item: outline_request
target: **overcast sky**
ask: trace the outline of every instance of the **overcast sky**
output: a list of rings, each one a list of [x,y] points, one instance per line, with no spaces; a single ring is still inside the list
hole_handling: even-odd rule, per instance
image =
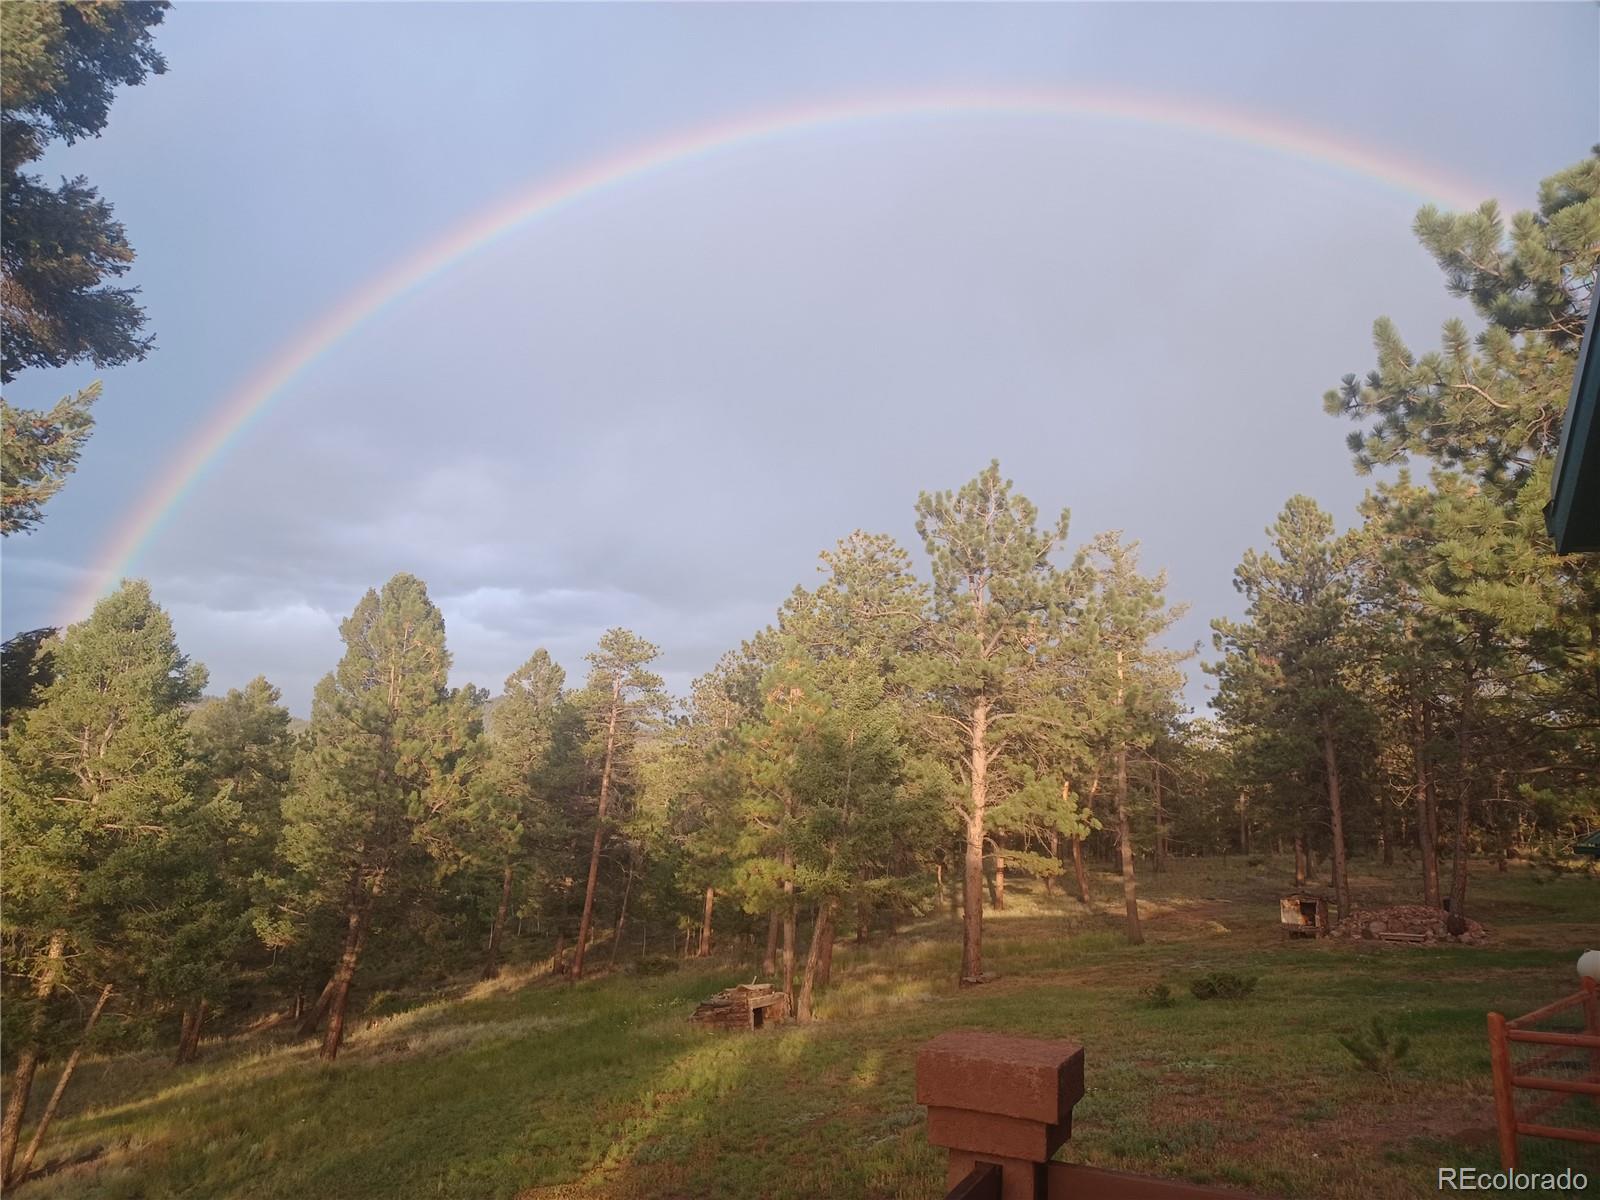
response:
[[[814,583],[817,552],[859,526],[915,543],[912,507],[919,490],[959,486],[993,457],[1042,510],[1072,509],[1072,543],[1121,528],[1190,610],[1173,641],[1209,645],[1208,620],[1239,611],[1230,571],[1292,492],[1308,492],[1348,523],[1364,487],[1319,399],[1344,373],[1369,369],[1372,318],[1390,314],[1417,348],[1433,344],[1441,320],[1465,312],[1408,231],[1419,197],[1392,186],[1194,131],[1099,119],[968,114],[835,125],[687,162],[609,190],[501,242],[390,309],[299,379],[191,491],[135,562],[219,692],[264,672],[298,713],[341,651],[336,626],[364,591],[402,569],[422,575],[446,615],[457,680],[492,686],[543,644],[576,676],[597,634],[619,623],[662,645],[664,674],[677,690],[764,623],[795,583]],[[159,349],[143,363],[108,371],[94,439],[40,531],[4,544],[4,633],[52,624],[113,531],[209,414],[323,310],[482,209],[537,182],[672,134],[802,104],[933,89],[1098,88],[1234,108],[1354,141],[1527,207],[1540,180],[1600,141],[1595,5],[599,5],[179,4],[157,33],[170,72],[119,96],[103,138],[50,153],[46,174],[85,173],[113,203],[140,255],[135,270]],[[96,372],[27,372],[7,393],[12,403],[46,405]]]

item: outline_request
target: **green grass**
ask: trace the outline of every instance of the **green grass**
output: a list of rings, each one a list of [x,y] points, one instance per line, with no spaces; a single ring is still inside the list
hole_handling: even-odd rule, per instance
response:
[[[1099,876],[1092,908],[1018,886],[986,924],[987,967],[999,977],[981,989],[956,989],[957,929],[945,912],[861,950],[842,942],[816,1024],[749,1035],[704,1032],[685,1021],[699,997],[751,975],[750,965],[727,961],[648,978],[621,974],[572,987],[523,972],[394,1013],[357,1023],[337,1066],[319,1065],[312,1046],[261,1033],[208,1044],[202,1062],[177,1069],[163,1056],[129,1055],[85,1064],[44,1158],[94,1158],[29,1182],[23,1195],[51,1198],[298,1197],[838,1197],[933,1199],[943,1194],[942,1154],[928,1145],[913,1086],[916,1047],[942,1030],[962,1026],[1079,1039],[1088,1049],[1088,1089],[1062,1157],[1294,1197],[1377,1198],[1434,1195],[1438,1165],[1496,1166],[1483,1014],[1526,1011],[1574,988],[1573,959],[1594,940],[1600,885],[1588,878],[1545,879],[1526,869],[1475,877],[1476,913],[1496,935],[1484,948],[1285,941],[1275,924],[1283,866],[1234,863],[1183,863],[1143,884],[1148,942],[1124,945],[1114,880]],[[1413,1043],[1393,1088],[1356,1066],[1335,1035],[1361,1030],[1376,1013]],[[1188,980],[1211,969],[1260,976],[1255,993],[1239,1001],[1192,999]],[[1582,1165],[1600,1182],[1600,1161],[1583,1146],[1526,1141],[1527,1167]],[[1362,864],[1353,880],[1365,902],[1409,898],[1409,879]],[[1156,981],[1169,982],[1178,1002],[1157,1009],[1141,993]]]

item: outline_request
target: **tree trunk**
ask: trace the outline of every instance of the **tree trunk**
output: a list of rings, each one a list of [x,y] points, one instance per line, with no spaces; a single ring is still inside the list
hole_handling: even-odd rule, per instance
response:
[[[1052,830],[1049,840],[1049,851],[1054,869],[1058,869],[1060,864],[1060,856],[1059,835],[1058,831]],[[1042,880],[1046,897],[1053,898],[1054,888],[1054,875],[1046,873]]]
[[[766,949],[763,961],[763,975],[769,978],[775,976],[777,965],[777,948],[781,922],[781,913],[775,908],[769,917],[769,926]]]
[[[1325,712],[1321,718],[1324,761],[1330,815],[1334,884],[1340,920],[1351,914],[1351,904],[1343,826],[1343,820],[1339,770],[1330,717]]]
[[[1295,871],[1296,884],[1297,888],[1304,888],[1308,879],[1308,858],[1306,848],[1306,839],[1303,832],[1297,832],[1294,837]]]
[[[1469,679],[1464,689],[1458,722],[1457,737],[1460,762],[1460,777],[1457,791],[1456,826],[1454,830],[1450,918],[1447,923],[1452,933],[1458,933],[1465,929],[1467,878],[1466,833],[1470,810],[1472,758],[1471,704],[1473,681]]]
[[[335,986],[334,976],[330,975],[315,1004],[303,1013],[302,1019],[297,1031],[297,1036],[304,1038],[312,1036],[319,1027],[331,1001]]]
[[[1086,906],[1091,903],[1086,867],[1084,837],[1074,836],[1071,840],[1074,871],[1079,901]],[[1092,778],[1083,804],[1083,814],[1085,821],[1093,815],[1093,805],[1098,793],[1100,778],[1098,772]]]
[[[513,882],[513,865],[508,863],[503,867],[501,896],[491,929],[485,965],[481,977],[485,980],[494,979],[499,973],[498,955],[500,943],[509,908]]]
[[[1117,792],[1116,797],[1118,836],[1121,848],[1121,871],[1126,917],[1126,936],[1129,944],[1142,944],[1143,938],[1137,903],[1134,855],[1128,809],[1127,753],[1125,745],[1119,748],[1117,758]]]
[[[112,984],[105,984],[87,1020],[79,1043],[75,1046],[65,1064],[19,1164],[15,1171],[15,1182],[20,1183],[26,1179],[82,1054],[84,1047],[113,992]]]
[[[981,700],[973,710],[969,752],[970,784],[970,802],[967,814],[964,869],[963,910],[963,947],[960,982],[969,984],[982,981],[982,908],[984,843],[987,795],[988,746],[986,739],[988,703]]]
[[[186,1060],[186,1053],[194,1020],[194,1010],[186,1005],[180,1012],[180,1034],[174,1055],[174,1065],[182,1065]]]
[[[613,693],[607,728],[607,734],[600,789],[597,806],[596,820],[583,905],[570,979],[574,981],[581,978],[592,916],[610,787],[616,732],[621,706],[622,679],[620,675],[613,681]]]
[[[630,846],[629,862],[624,889],[620,904],[611,947],[608,957],[608,966],[614,967],[621,946],[630,897],[632,883],[637,873],[639,856],[638,845]]]
[[[1428,721],[1425,710],[1419,714],[1413,748],[1418,816],[1417,828],[1422,867],[1425,905],[1441,908],[1441,900],[1438,861],[1436,813],[1434,809],[1434,788],[1427,755]]]
[[[332,992],[329,1002],[329,1020],[320,1055],[323,1060],[330,1062],[335,1060],[341,1044],[350,988],[367,931],[370,900],[364,897],[352,902],[347,914],[347,933],[342,952],[332,980]]]
[[[1498,845],[1497,872],[1507,873],[1512,847],[1512,831],[1509,823],[1506,799],[1505,772],[1502,768],[1496,772],[1495,798],[1501,811],[1494,822]]]
[[[1164,870],[1167,850],[1166,841],[1166,830],[1161,777],[1161,766],[1159,760],[1153,760],[1153,794],[1155,825],[1155,841],[1154,870],[1158,874]]]
[[[795,999],[794,982],[797,949],[796,914],[794,894],[793,864],[792,853],[785,849],[783,856],[784,878],[783,882],[784,902],[782,954],[783,952],[783,990],[793,1005]]]
[[[191,1009],[186,1009],[183,1015],[179,1042],[175,1057],[175,1066],[193,1061],[197,1055],[199,1042],[204,1021],[209,1007],[206,999],[200,997]]]
[[[1003,911],[1005,907],[1005,877],[1006,867],[1004,853],[998,853],[998,846],[995,858],[994,885],[994,907],[996,911]]]
[[[831,969],[836,930],[835,907],[831,903],[828,911],[825,931],[818,971],[817,987],[827,988],[831,982]]]
[[[1394,866],[1394,816],[1391,805],[1387,799],[1380,796],[1378,801],[1380,813],[1380,835],[1382,842],[1382,861],[1385,866]]]
[[[28,1043],[19,1052],[13,1074],[12,1088],[0,1125],[0,1188],[13,1184],[12,1166],[36,1071],[44,1056],[41,1042],[45,1019],[44,1008],[54,991],[60,975],[65,954],[65,935],[56,931],[50,938],[46,960],[34,988],[36,1008],[31,1024]]]
[[[813,1013],[813,1003],[821,955],[821,949],[830,915],[832,903],[831,899],[818,905],[815,915],[808,953],[804,969],[800,993],[795,1006],[796,1021],[803,1024],[811,1021]]]
[[[564,933],[558,933],[556,944],[553,952],[551,974],[556,975],[564,975],[566,971],[565,953],[566,949],[566,942]]]
[[[699,948],[698,957],[709,957],[711,953],[713,909],[714,903],[714,888],[707,885],[704,895],[704,905]]]
[[[1241,790],[1238,801],[1240,846],[1241,853],[1248,856],[1250,852],[1250,845],[1248,819],[1247,793]]]
[[[1129,944],[1142,944],[1143,940],[1137,904],[1134,853],[1128,807],[1127,745],[1125,740],[1118,743],[1116,765],[1116,812],[1126,919],[1126,936]],[[1119,648],[1116,654],[1118,684],[1116,698],[1119,713],[1125,705],[1123,653]]]

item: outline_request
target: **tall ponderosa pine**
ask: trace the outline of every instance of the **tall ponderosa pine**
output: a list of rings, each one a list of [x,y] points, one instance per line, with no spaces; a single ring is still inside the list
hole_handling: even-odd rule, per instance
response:
[[[816,990],[827,983],[839,914],[851,913],[862,931],[875,910],[906,908],[920,892],[915,883],[937,834],[937,801],[908,744],[910,689],[900,670],[926,617],[925,591],[911,574],[907,555],[891,538],[858,531],[821,556],[826,578],[816,590],[796,589],[779,614],[779,628],[767,645],[775,661],[762,680],[763,709],[741,729],[743,812],[749,827],[760,832],[750,847],[759,857],[745,867],[751,882],[777,879],[782,892],[781,925],[785,990],[792,994],[798,1019],[809,1020]],[[802,904],[812,911],[811,935],[798,990],[794,981],[798,963],[797,920]]]
[[[1061,570],[1051,561],[1067,535],[1068,515],[1064,510],[1049,528],[1039,529],[1037,509],[1001,476],[998,463],[994,463],[956,492],[924,493],[917,502],[917,526],[932,564],[932,619],[922,633],[922,650],[914,664],[915,690],[930,700],[923,710],[930,743],[938,745],[961,779],[964,793],[951,798],[963,826],[963,949],[960,979],[981,982],[984,863],[994,771],[1059,695],[1059,663],[1055,661],[1067,608],[1078,599],[1082,584],[1077,570]]]
[[[38,159],[53,139],[70,143],[98,135],[105,126],[116,87],[136,85],[165,70],[165,61],[153,45],[153,29],[164,19],[166,3],[72,0],[63,3],[6,5],[3,13],[0,138],[4,142],[3,163],[4,350],[0,376],[7,383],[26,367],[56,367],[87,359],[102,367],[141,358],[149,347],[135,290],[107,283],[125,272],[135,256],[109,206],[81,176],[53,189],[21,168]]]
[[[294,748],[289,714],[276,687],[260,676],[241,689],[231,689],[224,698],[208,698],[195,707],[188,720],[190,748],[197,770],[197,806],[187,830],[195,852],[185,858],[189,868],[170,878],[169,894],[184,897],[192,918],[176,928],[157,917],[144,932],[167,965],[158,992],[183,1001],[177,1062],[194,1058],[206,1018],[236,974],[237,965],[253,942],[257,880],[274,875],[282,821],[281,805],[289,780]]]
[[[557,820],[553,794],[556,786],[556,745],[566,704],[564,671],[542,647],[506,679],[503,693],[493,707],[487,740],[490,754],[477,788],[478,802],[466,811],[471,827],[467,834],[480,856],[500,875],[499,898],[491,926],[483,976],[486,980],[498,974],[500,949],[519,866],[526,868],[548,838]]]
[[[1422,684],[1412,736],[1425,775],[1417,778],[1430,807],[1445,763],[1455,760],[1456,863],[1450,891],[1463,903],[1470,814],[1478,808],[1505,850],[1510,828],[1506,809],[1530,815],[1559,795],[1591,810],[1600,785],[1593,766],[1600,750],[1600,566],[1592,556],[1556,556],[1542,523],[1543,508],[1600,256],[1600,157],[1600,151],[1543,182],[1537,211],[1517,213],[1508,223],[1492,201],[1467,214],[1419,213],[1415,232],[1442,269],[1449,291],[1469,299],[1486,326],[1474,337],[1459,320],[1446,323],[1440,349],[1416,356],[1387,319],[1376,322],[1377,367],[1362,379],[1352,375],[1324,398],[1327,410],[1365,424],[1348,438],[1360,471],[1421,456],[1433,465],[1429,487],[1380,487],[1366,514],[1375,539],[1391,548],[1389,567],[1405,582],[1416,634],[1429,636],[1433,666],[1424,680],[1411,670],[1411,685]]]
[[[194,847],[185,832],[193,819],[195,776],[187,757],[186,706],[198,698],[206,672],[179,652],[168,615],[153,602],[147,584],[133,580],[99,602],[88,620],[69,628],[52,651],[54,679],[39,696],[39,703],[6,730],[3,790],[7,853],[0,893],[4,897],[6,964],[6,1007],[9,1041],[18,1048],[0,1139],[0,1174],[9,1177],[34,1075],[55,1035],[53,1003],[65,992],[143,981],[154,964],[129,957],[129,920],[150,911],[181,919],[159,887],[161,878],[185,865],[174,861]]]
[[[1174,709],[1182,681],[1176,667],[1182,656],[1154,643],[1184,612],[1165,603],[1165,574],[1147,577],[1138,572],[1137,545],[1123,543],[1117,534],[1106,533],[1093,540],[1089,554],[1097,580],[1082,623],[1086,633],[1089,676],[1085,681],[1086,705],[1101,714],[1094,723],[1111,768],[1128,942],[1143,942],[1136,895],[1135,860],[1129,798],[1129,755],[1153,743],[1165,714]]]
[[[302,908],[333,907],[341,917],[342,939],[334,971],[317,1006],[329,1020],[321,1057],[333,1061],[341,1044],[350,988],[379,903],[386,895],[404,894],[417,876],[429,876],[428,846],[448,842],[449,810],[465,802],[481,730],[478,693],[470,688],[453,691],[448,684],[449,659],[443,619],[418,578],[399,573],[379,591],[368,591],[340,628],[346,651],[337,668],[317,685],[303,751],[296,762],[293,790],[284,805],[283,855],[300,882]]]
[[[1247,732],[1252,725],[1273,727],[1291,753],[1316,762],[1307,775],[1320,778],[1327,806],[1336,896],[1341,917],[1351,911],[1345,826],[1344,746],[1351,724],[1360,721],[1360,702],[1349,686],[1353,661],[1354,584],[1351,566],[1353,548],[1347,539],[1335,539],[1332,519],[1308,497],[1294,496],[1268,531],[1273,541],[1272,553],[1247,552],[1235,573],[1235,586],[1249,601],[1244,622],[1214,620],[1217,647],[1226,653],[1215,669],[1220,681],[1217,706],[1232,728]]]
[[[574,981],[582,977],[592,922],[601,855],[609,831],[608,816],[612,794],[626,755],[643,726],[664,711],[666,702],[661,678],[647,669],[659,654],[657,647],[625,629],[612,629],[603,634],[596,650],[586,657],[592,670],[580,703],[588,710],[593,728],[592,756],[598,763],[598,787],[593,838],[571,977]]]
[[[153,44],[153,28],[163,20],[166,3],[70,0],[61,3],[9,4],[0,9],[0,241],[5,286],[0,291],[0,381],[10,383],[23,368],[60,366],[87,360],[102,368],[143,358],[153,340],[143,332],[145,316],[136,301],[137,289],[112,284],[130,267],[135,255],[111,208],[81,176],[51,187],[25,169],[56,138],[70,143],[101,133],[116,87],[137,85],[166,66]],[[45,411],[18,409],[0,399],[0,484],[0,535],[29,530],[40,522],[42,506],[62,487],[93,427],[92,408],[101,391],[97,381]]]

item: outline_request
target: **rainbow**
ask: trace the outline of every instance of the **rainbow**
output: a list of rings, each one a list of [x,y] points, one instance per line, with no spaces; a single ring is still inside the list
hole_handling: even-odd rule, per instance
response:
[[[1049,90],[944,92],[862,98],[772,112],[680,134],[592,162],[560,178],[539,182],[482,211],[345,297],[272,355],[228,397],[170,460],[120,523],[70,599],[62,623],[85,616],[97,598],[116,584],[206,473],[295,382],[355,332],[462,261],[524,227],[606,190],[663,170],[767,140],[868,121],[979,114],[1089,119],[1170,128],[1255,148],[1361,178],[1412,198],[1456,208],[1474,208],[1489,192],[1462,179],[1329,133],[1258,115],[1178,98],[1053,89]]]

